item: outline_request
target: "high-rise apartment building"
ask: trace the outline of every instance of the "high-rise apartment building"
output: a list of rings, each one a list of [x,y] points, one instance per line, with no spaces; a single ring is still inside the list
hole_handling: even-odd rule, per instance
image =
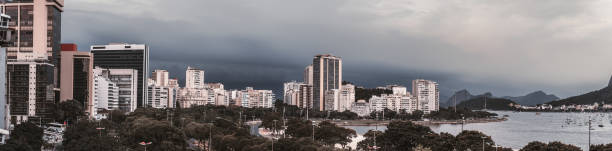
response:
[[[408,112],[406,113],[410,113],[416,109],[416,98],[413,97],[409,95],[386,94],[385,94],[383,94],[379,96],[372,96],[369,101],[370,105],[370,110],[373,111],[381,111],[385,109],[385,108],[400,113],[402,110]]]
[[[10,115],[9,106],[7,98],[7,76],[8,78],[7,71],[7,64],[6,48],[4,48],[14,40],[10,38],[13,31],[8,28],[8,24],[11,18],[11,17],[3,13],[5,11],[0,11],[0,75],[3,75],[0,78],[0,130],[8,130],[10,126]],[[4,143],[9,134],[4,134],[0,133],[0,143]]]
[[[93,60],[90,52],[80,52],[76,50],[77,46],[74,44],[61,44],[62,48],[60,60],[61,67],[59,68],[61,73],[60,82],[60,101],[75,100],[80,102],[83,106],[83,108],[87,114],[93,117],[93,112],[89,109],[93,109],[93,77],[94,77],[92,72],[93,68]]]
[[[171,88],[167,87],[168,86],[157,85],[158,83],[157,81],[150,79],[149,78],[148,87],[148,92],[147,99],[146,99],[148,107],[157,108],[168,108],[171,103],[170,102],[172,97],[169,95],[173,95],[171,93]]]
[[[336,89],[341,89],[342,79],[342,61],[340,57],[333,56],[329,54],[323,55],[316,55],[313,60],[313,109],[319,110],[321,111],[325,109],[325,94],[327,90]]]
[[[188,67],[186,71],[186,83],[185,87],[188,88],[204,88],[205,85],[204,80],[204,74],[205,74],[204,70],[199,69],[191,67]]]
[[[337,111],[338,109],[340,98],[340,93],[338,89],[329,89],[331,90],[326,90],[325,97],[324,95],[325,108],[323,109],[333,111]]]
[[[9,110],[9,105],[7,99],[5,95],[7,94],[7,86],[6,79],[7,75],[6,70],[7,65],[6,58],[6,53],[5,48],[0,48],[0,73],[3,77],[0,78],[0,129],[8,129],[9,125],[9,115],[10,117]],[[1,142],[2,138],[0,138]]]
[[[303,78],[304,78],[303,83],[310,85],[313,85],[313,65],[311,65],[313,64],[309,65],[304,69]]]
[[[11,41],[6,44],[6,48],[7,68],[7,85],[10,92],[7,94],[10,113],[10,120],[12,124],[18,124],[25,121],[32,120],[35,122],[48,122],[52,120],[50,107],[55,103],[55,93],[58,74],[61,33],[61,12],[63,12],[63,0],[13,0],[0,4],[3,13],[11,17],[11,21],[5,22],[4,18],[0,26],[15,30],[10,34],[3,34],[2,36],[10,35]]]
[[[137,91],[135,92],[137,97],[136,102],[138,107],[146,107],[145,101],[147,93],[147,80],[149,72],[148,68],[149,66],[149,49],[147,45],[141,44],[112,43],[107,45],[95,45],[91,46],[91,53],[93,54],[94,62],[94,67],[99,67],[107,69],[133,69],[137,71]]]
[[[93,70],[94,77],[93,92],[94,90],[93,102],[93,106],[90,110],[92,111],[92,115],[98,119],[98,111],[111,110],[119,110],[119,88],[116,83],[115,83],[108,78],[109,77],[108,72],[101,69],[96,69],[98,70]]]
[[[7,95],[10,106],[11,123],[17,125],[28,120],[32,120],[36,123],[40,121],[44,122],[48,122],[52,121],[52,107],[55,102],[54,83],[53,73],[55,69],[53,65],[45,61],[37,62],[39,61],[19,61],[16,60],[7,62],[7,81],[8,91]]]
[[[4,7],[4,13],[8,15],[12,18],[8,24],[10,28],[15,30],[15,34],[12,34],[14,41],[7,47],[7,55],[8,59],[14,59],[25,60],[38,59],[51,60],[53,64],[57,66],[56,62],[59,58],[61,37],[61,13],[63,12],[64,0],[12,0],[0,5]]]
[[[273,105],[275,97],[274,93],[270,90],[254,90],[253,87],[247,87],[246,89],[239,92],[239,97],[236,99],[235,103],[240,106],[254,108],[254,107],[269,108],[273,107]]]
[[[152,80],[156,81],[155,82],[155,85],[160,86],[169,86],[169,72],[166,70],[154,70],[152,74]]]
[[[125,112],[132,112],[136,109],[137,105],[137,98],[138,86],[139,71],[134,69],[106,69],[97,67],[93,69],[95,73],[100,73],[111,81],[117,85],[118,89],[118,109]],[[109,108],[117,109],[117,108],[113,107]]]
[[[425,113],[429,113],[432,111],[438,111],[439,109],[439,92],[438,85],[436,82],[428,80],[421,79],[417,79],[412,81],[412,93],[416,98],[418,102],[417,107],[417,108]]]
[[[284,103],[288,104],[289,105],[295,105],[297,106],[301,100],[300,96],[299,98],[300,91],[300,87],[306,84],[299,82],[294,81],[290,82],[284,83]]]
[[[339,92],[340,97],[339,95],[338,107],[337,111],[342,112],[348,110],[350,110],[352,103],[355,102],[355,86],[351,84],[345,84],[347,85],[342,85],[342,89]]]
[[[298,102],[297,106],[301,108],[310,109],[312,109],[313,105],[312,106],[313,98],[313,86],[311,85],[303,84],[305,85],[300,85],[298,97],[300,99]]]

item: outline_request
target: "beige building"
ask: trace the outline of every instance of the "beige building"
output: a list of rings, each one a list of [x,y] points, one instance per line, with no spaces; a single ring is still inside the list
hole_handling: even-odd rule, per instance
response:
[[[76,50],[77,46],[74,44],[62,44],[62,48],[60,62],[60,68],[61,77],[59,78],[60,94],[60,101],[75,100],[80,102],[86,110],[85,112],[89,114],[92,118],[94,115],[92,111],[94,105],[93,102],[94,97],[93,86],[94,82],[93,67],[93,61],[91,53],[87,52],[80,52]]]
[[[186,71],[186,83],[185,88],[204,88],[205,86],[204,80],[205,76],[205,71],[203,70],[191,67],[187,67],[189,68]]]
[[[154,70],[152,74],[152,80],[156,81],[155,82],[154,84],[157,86],[169,86],[169,72],[166,70]]]
[[[7,57],[10,59],[17,59],[24,60],[37,59],[57,60],[60,52],[61,30],[61,14],[63,10],[64,3],[63,0],[31,0],[29,1],[9,1],[1,5],[5,8],[4,10],[6,14],[12,17],[11,21],[9,23],[9,28],[15,30],[14,36],[15,36],[13,44],[7,48]],[[53,56],[57,57],[54,59]]]
[[[312,64],[310,65],[309,65],[304,69],[303,78],[304,78],[303,83],[310,85],[314,84],[313,83],[313,68]]]

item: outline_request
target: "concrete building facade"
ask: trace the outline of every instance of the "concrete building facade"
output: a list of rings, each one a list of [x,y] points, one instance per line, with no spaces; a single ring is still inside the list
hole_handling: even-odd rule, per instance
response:
[[[62,44],[62,48],[60,60],[60,71],[61,75],[60,79],[60,101],[75,100],[80,102],[85,110],[86,114],[93,116],[92,112],[93,106],[93,76],[93,60],[90,52],[80,52],[76,50],[77,46],[74,44]]]
[[[429,113],[432,111],[438,111],[439,109],[439,92],[438,85],[436,82],[428,80],[421,79],[417,79],[412,81],[412,94],[416,97],[418,102],[417,107],[417,108],[425,113]]]
[[[137,79],[137,91],[135,91],[137,97],[136,102],[137,107],[145,107],[146,103],[145,99],[147,98],[147,80],[149,72],[149,49],[147,45],[143,44],[111,43],[107,45],[95,45],[91,46],[91,52],[93,56],[94,67],[99,67],[107,69],[132,69],[137,71],[138,77],[134,77]]]
[[[204,81],[205,75],[205,71],[203,70],[191,67],[188,67],[186,71],[186,81],[185,88],[204,88],[205,84]]]
[[[313,105],[314,109],[322,111],[325,110],[325,94],[327,90],[336,89],[341,89],[342,81],[342,61],[340,57],[333,56],[329,54],[322,55],[316,55],[313,60]]]

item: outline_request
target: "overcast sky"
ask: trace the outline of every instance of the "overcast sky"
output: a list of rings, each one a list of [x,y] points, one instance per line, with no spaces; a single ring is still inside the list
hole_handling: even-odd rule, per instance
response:
[[[496,96],[511,95],[515,96],[538,90],[564,97],[602,88],[609,82],[612,68],[612,2],[595,0],[578,1],[572,0],[425,0],[421,1],[403,0],[171,0],[66,0],[62,29],[62,42],[67,43],[77,43],[81,50],[88,50],[90,45],[114,42],[145,43],[150,46],[151,69],[168,69],[172,77],[183,79],[187,64],[206,69],[206,82],[222,82],[229,88],[241,88],[248,86],[264,89],[280,90],[284,81],[301,80],[304,67],[311,63],[314,54],[329,53],[342,57],[344,62],[344,79],[363,86],[372,87],[395,83],[410,86],[410,81],[416,78],[423,78],[438,81],[444,94],[465,88],[475,93],[490,91]]]

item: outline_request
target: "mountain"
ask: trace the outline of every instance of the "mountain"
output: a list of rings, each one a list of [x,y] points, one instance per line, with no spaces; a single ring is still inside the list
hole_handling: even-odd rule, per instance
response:
[[[524,96],[520,96],[516,97],[507,96],[501,97],[503,98],[511,100],[517,102],[518,104],[530,106],[534,106],[538,104],[542,104],[553,101],[558,100],[560,99],[556,96],[552,94],[547,94],[542,91],[535,91]]]
[[[467,108],[473,110],[482,110],[484,107],[485,101],[485,97],[486,99],[486,109],[493,110],[513,110],[515,109],[509,105],[511,104],[515,104],[517,103],[513,101],[508,99],[500,98],[492,98],[486,97],[482,96],[484,97],[478,97],[468,100],[462,102],[457,105],[458,108]]]
[[[584,94],[563,99],[557,101],[553,101],[546,104],[550,104],[554,106],[566,105],[575,104],[592,104],[596,102],[600,103],[603,102],[607,104],[608,104],[612,103],[612,87],[610,86],[609,86],[602,89],[594,91]]]
[[[474,96],[468,91],[464,89],[459,91],[458,91],[450,97],[445,102],[441,102],[439,106],[444,107],[455,106],[455,100],[457,104],[459,104],[464,101],[467,100],[469,100],[478,97],[482,97],[486,96],[490,98],[494,98],[493,97],[492,93],[488,92],[487,92],[483,94]]]

